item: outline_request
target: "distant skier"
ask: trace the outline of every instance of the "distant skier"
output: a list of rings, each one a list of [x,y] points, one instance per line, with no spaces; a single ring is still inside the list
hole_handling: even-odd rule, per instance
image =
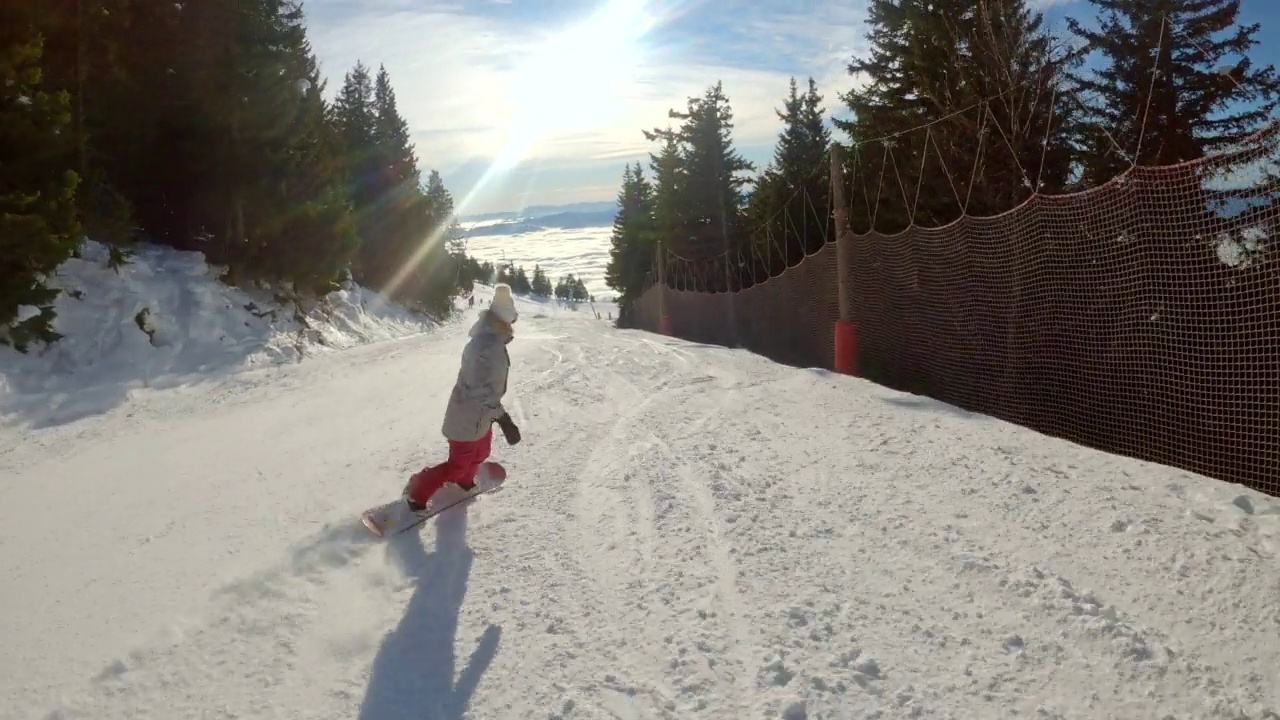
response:
[[[474,295],[470,295],[468,299],[468,306],[469,308],[473,308],[475,303],[475,299]]]
[[[472,490],[478,467],[490,456],[493,424],[498,423],[509,445],[520,443],[520,432],[502,405],[502,399],[506,392],[510,361],[506,345],[514,338],[513,326],[518,317],[510,287],[503,283],[495,287],[490,307],[483,310],[469,332],[470,338],[462,354],[460,367],[444,416],[442,431],[448,441],[449,455],[446,461],[415,473],[406,485],[405,494],[409,510],[416,514],[424,512],[431,497],[446,484],[453,483],[465,490]]]

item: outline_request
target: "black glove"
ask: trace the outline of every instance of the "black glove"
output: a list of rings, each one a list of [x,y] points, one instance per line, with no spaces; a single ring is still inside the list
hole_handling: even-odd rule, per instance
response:
[[[508,444],[513,446],[519,443],[521,439],[520,431],[508,414],[506,413],[499,417],[496,421],[503,433]]]

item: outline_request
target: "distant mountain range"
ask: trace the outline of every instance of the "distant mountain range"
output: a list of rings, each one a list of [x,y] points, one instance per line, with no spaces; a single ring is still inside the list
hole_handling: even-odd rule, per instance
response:
[[[527,220],[570,213],[598,213],[607,212],[612,215],[617,209],[617,201],[597,201],[556,205],[537,205],[527,207],[521,210],[478,214],[460,216],[459,221],[465,224],[498,220]]]

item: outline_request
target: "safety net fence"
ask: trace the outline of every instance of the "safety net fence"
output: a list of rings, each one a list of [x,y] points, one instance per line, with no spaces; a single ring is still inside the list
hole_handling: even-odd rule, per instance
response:
[[[1095,448],[1186,469],[1280,496],[1280,268],[1270,246],[1280,215],[1276,167],[1279,126],[1272,125],[1220,154],[1172,166],[1133,166],[1104,185],[1070,194],[1032,194],[1012,210],[984,218],[966,214],[940,227],[911,226],[894,234],[843,232],[772,278],[732,292],[701,292],[672,261],[635,303],[631,325],[697,342],[744,348],[785,364],[832,369],[835,362],[835,323],[841,319],[839,273],[846,273],[849,314],[857,336],[856,374],[891,388],[923,395]],[[837,263],[837,245],[843,241],[844,264]],[[860,194],[856,176],[846,193]]]

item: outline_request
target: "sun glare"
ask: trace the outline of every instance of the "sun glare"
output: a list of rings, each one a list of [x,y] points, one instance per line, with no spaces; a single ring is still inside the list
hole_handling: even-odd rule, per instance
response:
[[[498,170],[510,169],[527,156],[537,143],[562,135],[599,127],[612,121],[623,113],[625,92],[645,57],[644,37],[656,23],[656,18],[648,12],[649,0],[607,0],[590,17],[558,34],[536,49],[517,74],[509,100],[511,112],[508,122],[510,137],[496,164]]]
[[[517,72],[508,101],[508,139],[494,162],[455,207],[457,214],[463,214],[475,196],[497,176],[509,172],[525,159],[538,144],[605,125],[625,113],[625,93],[646,57],[645,37],[660,21],[650,6],[659,0],[606,0],[587,19],[558,34],[536,49]],[[393,293],[421,263],[431,248],[444,241],[444,226],[431,234],[382,291]]]

